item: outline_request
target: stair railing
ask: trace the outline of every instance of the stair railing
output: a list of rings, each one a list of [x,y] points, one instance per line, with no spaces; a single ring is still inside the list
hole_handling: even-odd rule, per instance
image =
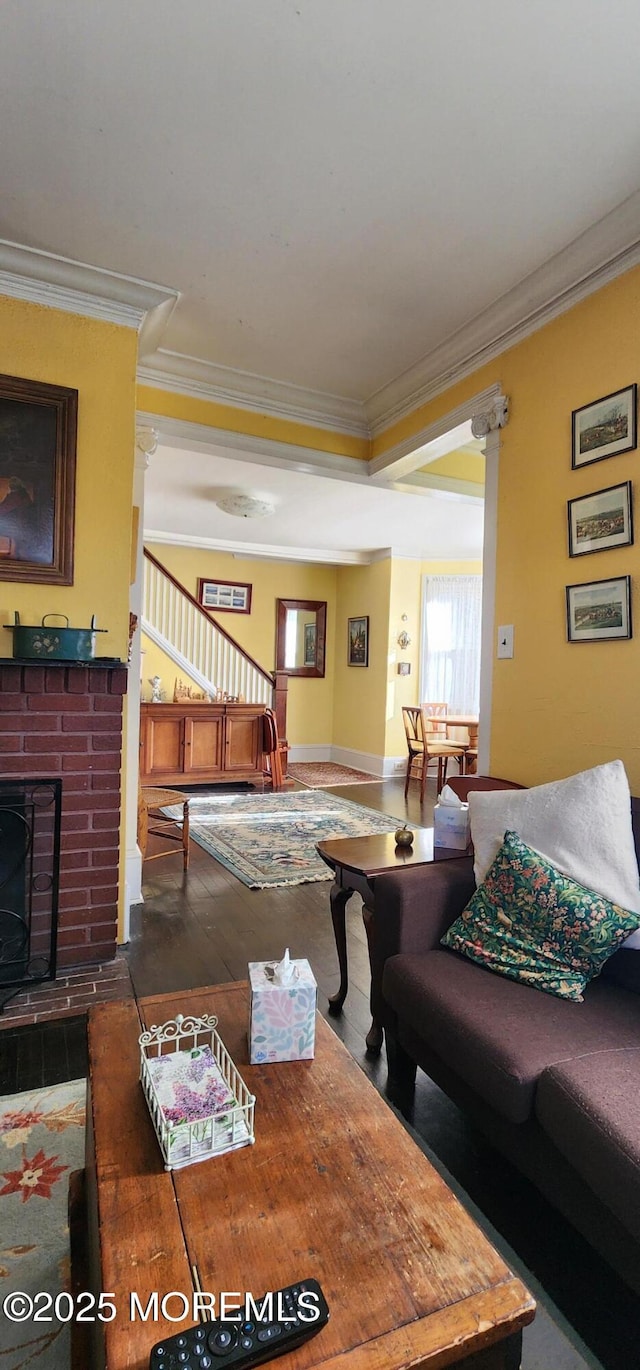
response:
[[[248,703],[261,703],[275,712],[279,737],[286,738],[286,707],[288,678],[284,672],[269,672],[259,665],[161,563],[148,549],[144,547],[144,576],[142,630],[173,660],[176,665],[205,691],[215,697],[219,691],[228,696],[241,697]]]

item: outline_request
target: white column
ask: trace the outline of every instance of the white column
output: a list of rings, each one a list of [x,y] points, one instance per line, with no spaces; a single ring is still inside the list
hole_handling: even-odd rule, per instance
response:
[[[135,578],[130,589],[130,612],[136,616],[137,624],[133,637],[130,660],[126,711],[127,727],[124,788],[126,849],[125,864],[125,912],[123,941],[129,941],[130,915],[131,906],[142,901],[142,857],[137,842],[137,822],[139,767],[141,644],[142,592],[143,582],[143,541],[145,476],[149,461],[157,446],[157,435],[154,429],[141,427],[136,430],[136,443],[133,494],[133,507],[138,509],[137,544],[135,551]]]
[[[492,686],[495,645],[495,606],[500,429],[508,422],[508,398],[501,395],[490,410],[473,415],[471,427],[474,437],[486,438],[485,453],[486,457],[483,550],[482,635],[481,640],[480,697],[479,715],[481,720],[477,766],[477,774],[491,774],[491,742],[490,733],[492,709]]]

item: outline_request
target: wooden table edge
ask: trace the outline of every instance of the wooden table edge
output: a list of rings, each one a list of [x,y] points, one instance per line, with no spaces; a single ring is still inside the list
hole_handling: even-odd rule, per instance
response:
[[[327,1359],[314,1362],[318,1370],[385,1370],[391,1365],[397,1370],[418,1370],[422,1366],[435,1370],[449,1366],[463,1368],[469,1358],[516,1335],[535,1318],[536,1301],[520,1279],[513,1276],[501,1284],[392,1330],[368,1342],[353,1347]],[[496,1302],[500,1305],[499,1314],[496,1318]]]

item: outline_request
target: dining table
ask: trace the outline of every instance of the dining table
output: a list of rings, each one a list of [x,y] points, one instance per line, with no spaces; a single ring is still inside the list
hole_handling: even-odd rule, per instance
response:
[[[469,738],[468,751],[477,754],[465,764],[465,774],[475,774],[477,759],[479,715],[470,713],[447,713],[442,720],[447,724],[447,736],[449,736],[449,727],[464,728],[468,730]]]

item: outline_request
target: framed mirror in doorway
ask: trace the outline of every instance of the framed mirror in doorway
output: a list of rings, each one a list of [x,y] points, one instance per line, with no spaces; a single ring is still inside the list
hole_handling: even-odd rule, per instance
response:
[[[276,604],[276,670],[284,672],[289,676],[314,677],[325,677],[326,617],[327,601],[310,601],[287,599],[277,599]]]

